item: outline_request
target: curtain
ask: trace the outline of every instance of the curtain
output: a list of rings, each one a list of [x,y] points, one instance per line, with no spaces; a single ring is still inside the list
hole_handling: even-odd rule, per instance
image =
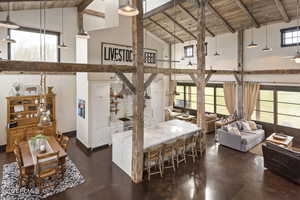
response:
[[[243,104],[244,108],[244,118],[247,120],[251,120],[251,117],[255,108],[258,96],[260,89],[260,85],[259,83],[247,82],[244,85],[244,100]]]
[[[235,82],[226,82],[223,87],[224,89],[224,93],[225,103],[229,113],[231,115],[235,114],[236,108],[236,86]]]

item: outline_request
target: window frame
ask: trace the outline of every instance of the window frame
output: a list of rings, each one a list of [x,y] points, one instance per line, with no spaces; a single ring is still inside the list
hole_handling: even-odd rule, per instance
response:
[[[188,46],[184,46],[184,57],[187,58],[193,58],[194,56],[194,45],[186,45]],[[192,55],[190,56],[187,55],[187,49],[188,49],[191,48],[192,50]]]
[[[280,29],[281,35],[281,45],[282,49],[284,47],[290,47],[297,46],[299,43],[300,45],[300,41],[298,44],[297,43],[287,44],[284,43],[284,38],[285,40],[284,36],[286,33],[293,32],[298,30],[298,27],[296,26],[292,27],[286,28],[283,29]],[[299,30],[300,32],[300,28],[299,26]],[[300,38],[300,33],[299,36]]]
[[[22,31],[34,33],[40,33],[40,29],[33,28],[27,27],[21,27],[15,30],[20,31]],[[56,31],[46,30],[46,34],[51,35],[57,36],[57,47],[60,43],[61,39],[61,33]],[[11,45],[12,44],[8,43],[7,48],[7,59],[10,60],[11,60]],[[61,52],[60,48],[57,48],[57,61],[55,62],[60,62],[61,60]],[[12,29],[8,29],[8,35],[11,36],[11,33]]]

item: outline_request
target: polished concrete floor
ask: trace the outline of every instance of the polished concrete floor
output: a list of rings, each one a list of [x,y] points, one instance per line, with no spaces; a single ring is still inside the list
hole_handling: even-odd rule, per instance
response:
[[[260,199],[269,200],[293,200],[300,199],[300,186],[292,183],[264,169],[263,164],[263,158],[250,153],[243,153],[221,146],[215,144],[211,134],[208,138],[208,149],[205,157],[195,163],[189,161],[186,165],[182,164],[174,174],[170,171],[165,174],[164,179],[157,176],[153,176],[150,182],[146,181],[136,185],[132,183],[127,175],[111,162],[111,148],[102,149],[92,153],[88,153],[83,150],[73,137],[69,149],[69,155],[86,179],[85,183],[81,185],[49,198],[49,199],[80,200],[145,200],[159,200],[163,199],[176,200],[204,199],[209,200],[256,200]],[[2,175],[2,165],[14,161],[13,154],[0,153],[1,177]]]

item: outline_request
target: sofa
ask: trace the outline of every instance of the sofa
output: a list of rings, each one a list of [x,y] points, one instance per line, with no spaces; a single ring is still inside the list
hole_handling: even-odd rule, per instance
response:
[[[263,154],[264,160],[264,167],[275,173],[288,179],[295,183],[300,184],[300,171],[297,169],[300,169],[300,152],[287,148],[268,142],[265,143],[267,144],[263,144],[262,147]]]
[[[247,131],[244,130],[242,126],[240,121],[236,121],[232,123],[229,125],[238,127],[239,131],[240,131],[240,135],[238,135],[234,133],[228,131],[226,126],[220,127],[222,128],[217,129],[216,133],[217,135],[217,139],[221,145],[223,145],[230,148],[244,152],[248,151],[255,146],[260,143],[265,139],[265,132],[262,128],[262,126],[257,124],[257,130]]]

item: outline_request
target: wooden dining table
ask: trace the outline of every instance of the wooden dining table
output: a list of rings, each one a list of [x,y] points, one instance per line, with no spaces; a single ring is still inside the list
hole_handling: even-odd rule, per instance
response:
[[[19,144],[21,155],[24,167],[27,173],[33,173],[34,171],[34,162],[33,158],[28,141],[23,141],[19,143]],[[57,141],[55,137],[53,136],[47,136],[47,140],[53,151],[54,152],[59,152],[59,162],[64,162],[67,156],[67,154],[65,151]]]

